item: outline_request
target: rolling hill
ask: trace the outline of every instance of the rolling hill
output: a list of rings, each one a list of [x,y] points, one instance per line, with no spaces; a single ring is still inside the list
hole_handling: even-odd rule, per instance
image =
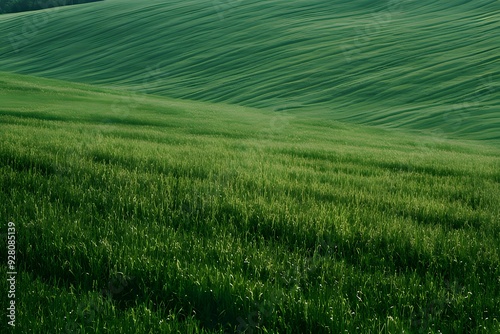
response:
[[[500,1],[337,1],[315,0],[154,1],[108,0],[94,3],[0,16],[0,213],[3,239],[16,257],[2,260],[0,275],[16,281],[1,279],[2,305],[15,304],[16,327],[0,324],[18,333],[473,333],[500,333],[500,166],[499,22]]]
[[[449,3],[437,1],[331,1],[323,0],[281,1],[150,1],[146,3],[127,0],[108,0],[96,3],[0,16],[0,70],[127,89],[133,91],[193,100],[220,102],[292,112],[306,112],[327,118],[387,127],[427,131],[438,135],[458,138],[498,140],[500,136],[499,52],[500,2],[492,0],[464,1]]]
[[[333,121],[302,114],[284,115],[247,107],[180,100],[149,95],[133,95],[140,104],[136,111],[112,106],[131,97],[129,92],[2,72],[0,90],[0,215],[4,221],[16,224],[16,329],[20,333],[268,333],[333,333],[352,332],[375,333],[496,333],[500,332],[500,151],[491,145],[433,138]],[[0,267],[0,274],[6,278],[8,270],[5,261]],[[8,280],[2,279],[0,289],[9,292]]]

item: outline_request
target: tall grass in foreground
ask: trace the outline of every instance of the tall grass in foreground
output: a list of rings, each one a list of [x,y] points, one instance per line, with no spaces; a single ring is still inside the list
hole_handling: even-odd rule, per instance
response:
[[[0,113],[0,215],[3,221],[16,221],[18,237],[18,333],[55,333],[220,333],[224,332],[269,333],[440,333],[500,332],[500,151],[492,147],[425,138],[297,117],[276,127],[274,116],[250,110],[178,102],[151,98],[127,116],[116,118],[109,108],[116,96],[109,93],[50,86],[37,92],[29,83],[10,83],[11,100],[5,98]],[[1,280],[1,291],[7,291],[6,280]],[[2,260],[1,276],[7,272]]]

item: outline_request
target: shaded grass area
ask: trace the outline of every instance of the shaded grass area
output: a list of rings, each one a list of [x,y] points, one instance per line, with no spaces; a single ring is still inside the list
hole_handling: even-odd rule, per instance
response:
[[[102,0],[42,0],[38,1],[20,0],[3,0],[0,6],[0,14],[13,13],[45,9],[69,5],[80,4],[99,1],[104,1]]]
[[[496,147],[477,143],[440,140],[326,121],[319,126],[314,118],[271,115],[255,109],[147,97],[124,113],[112,106],[127,93],[12,75],[4,77],[3,87],[18,86],[14,97],[1,88],[0,122],[0,216],[16,223],[18,258],[18,331],[41,333],[103,332],[130,333],[185,332],[189,333],[258,332],[362,332],[467,333],[500,331],[500,210],[500,153]]]

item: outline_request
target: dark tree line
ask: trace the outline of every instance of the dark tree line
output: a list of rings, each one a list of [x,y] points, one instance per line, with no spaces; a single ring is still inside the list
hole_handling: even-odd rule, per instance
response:
[[[0,0],[0,14],[9,13],[28,11],[32,10],[36,10],[68,5],[78,4],[92,2],[101,1],[103,0]]]

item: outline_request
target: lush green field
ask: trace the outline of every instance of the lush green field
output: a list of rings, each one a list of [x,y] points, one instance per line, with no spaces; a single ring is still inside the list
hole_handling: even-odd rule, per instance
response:
[[[115,104],[131,94],[82,85],[3,73],[0,85],[0,215],[4,222],[15,221],[17,233],[17,333],[194,333],[199,332],[340,333],[489,333],[500,332],[500,150],[492,145],[451,141],[347,124],[283,112],[270,113],[258,109],[175,100],[153,96],[133,95],[139,106],[128,109]],[[7,281],[1,279],[0,291],[7,291]],[[5,278],[6,268],[2,263],[1,274]]]
[[[84,5],[52,8],[41,11],[0,15],[0,81],[0,195],[1,239],[8,241],[7,222],[16,223],[16,257],[16,333],[500,333],[500,157],[499,28],[500,0],[457,1],[279,0],[148,1],[108,0]],[[10,302],[8,280],[0,279],[2,309]],[[0,276],[7,277],[7,251],[1,254]],[[8,327],[4,310],[0,333]]]
[[[0,69],[60,79],[122,88],[180,98],[280,109],[285,108],[296,113],[313,112],[326,118],[389,127],[439,131],[457,138],[500,139],[499,49],[500,41],[500,2],[496,0],[441,1],[431,0],[390,0],[384,1],[362,0],[209,0],[151,0],[146,2],[133,0],[108,0],[89,4],[50,9],[45,11],[0,16]]]

